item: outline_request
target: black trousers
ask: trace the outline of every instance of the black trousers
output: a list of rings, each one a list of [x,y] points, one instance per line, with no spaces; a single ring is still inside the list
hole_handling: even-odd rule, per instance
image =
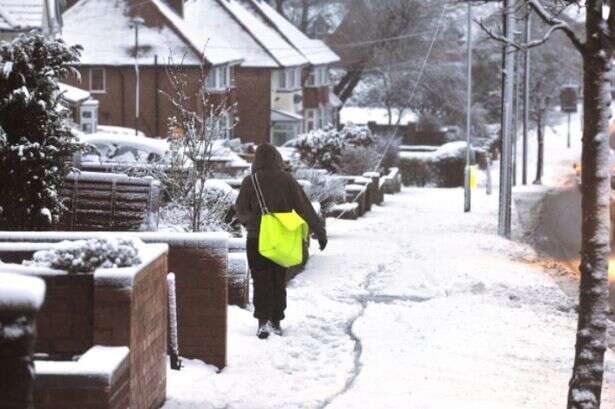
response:
[[[264,257],[258,252],[258,238],[248,238],[246,247],[248,262],[253,280],[254,286],[253,305],[254,303],[254,317],[258,319],[273,320],[284,320],[284,312],[287,306],[286,297],[286,269]]]

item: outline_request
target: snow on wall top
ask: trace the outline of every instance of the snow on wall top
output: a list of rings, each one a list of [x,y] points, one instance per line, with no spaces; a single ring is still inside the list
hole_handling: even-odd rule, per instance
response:
[[[0,310],[24,313],[37,311],[43,303],[45,294],[45,284],[43,280],[35,277],[31,277],[19,274],[7,273],[3,273],[2,265],[0,262]]]
[[[366,125],[370,122],[374,122],[377,125],[389,125],[389,114],[387,108],[371,107],[343,107],[340,112],[340,119],[341,123],[346,123],[350,122],[357,125]],[[413,112],[409,110],[403,110],[402,117],[400,123],[402,125],[406,125],[417,121],[417,115]],[[396,109],[392,109],[392,119],[391,123],[395,125],[399,118],[399,111]]]
[[[45,0],[0,0],[0,30],[13,30],[18,29],[22,30],[30,28],[42,28],[45,18]]]
[[[307,36],[293,24],[278,12],[265,1],[261,0],[251,0],[255,7],[263,13],[269,21],[278,31],[281,35],[306,57],[310,64],[315,65],[322,65],[335,63],[340,61],[340,57],[334,52],[322,41],[312,39]]]
[[[135,32],[130,23],[132,10],[130,0],[81,0],[63,14],[64,21],[63,38],[70,45],[81,44],[84,48],[80,64],[87,65],[134,65]],[[242,57],[228,48],[225,52],[204,50],[208,37],[197,31],[163,2],[159,0],[151,0],[142,5],[160,16],[160,21],[151,21],[151,13],[147,13],[148,18],[139,29],[139,64],[144,65],[153,65],[157,54],[159,64],[163,65],[168,64],[171,57],[176,64],[182,61],[184,65],[200,65],[204,54],[205,61],[215,65],[238,61]]]

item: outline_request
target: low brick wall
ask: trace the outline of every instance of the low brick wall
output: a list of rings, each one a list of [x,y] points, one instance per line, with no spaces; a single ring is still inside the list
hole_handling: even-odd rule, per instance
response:
[[[28,409],[32,408],[34,382],[33,357],[36,330],[35,325],[35,317],[44,299],[45,289],[44,282],[40,279],[12,274],[0,273],[0,409]],[[4,268],[0,266],[0,272]]]
[[[142,264],[134,267],[115,269],[100,269],[92,274],[69,274],[63,271],[31,266],[15,265],[3,265],[11,272],[40,277],[45,281],[49,289],[40,317],[40,342],[35,349],[39,352],[49,354],[51,359],[70,360],[72,356],[81,354],[93,345],[116,346],[126,346],[130,348],[129,363],[131,369],[130,386],[130,408],[147,409],[161,406],[166,396],[167,307],[167,290],[166,283],[168,246],[160,244],[147,246],[147,253],[142,255]],[[19,250],[25,253],[25,245]]]
[[[129,349],[125,347],[107,347],[95,346],[89,350],[77,361],[37,361],[34,399],[35,407],[39,409],[126,409],[134,406],[130,406],[130,376]]]
[[[388,173],[384,178],[384,192],[389,194],[393,194],[401,192],[402,182],[402,176],[399,168],[391,168]]]
[[[221,368],[227,365],[227,283],[229,240],[227,233],[179,233],[169,234],[150,232],[134,233],[112,233],[126,237],[136,237],[147,243],[164,243],[169,244],[168,271],[176,274],[178,318],[178,326],[180,354],[185,357],[198,359]],[[1,242],[10,242],[9,248],[22,242],[44,243],[109,236],[109,232],[0,232],[0,259],[4,259]]]
[[[352,203],[354,202],[358,204],[357,213],[359,217],[364,215],[367,211],[367,190],[365,186],[354,184],[350,184],[345,187],[346,203]]]

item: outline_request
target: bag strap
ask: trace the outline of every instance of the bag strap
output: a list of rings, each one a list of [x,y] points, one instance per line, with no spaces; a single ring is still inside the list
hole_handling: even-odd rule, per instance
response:
[[[252,174],[252,180],[255,190],[260,209],[261,209],[261,213],[264,215],[270,214],[270,213],[266,205],[266,203],[258,179],[257,173],[256,172]]]

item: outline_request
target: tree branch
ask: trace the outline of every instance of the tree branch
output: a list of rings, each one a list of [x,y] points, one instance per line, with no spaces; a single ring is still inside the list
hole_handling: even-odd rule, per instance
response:
[[[557,18],[550,13],[539,0],[526,0],[527,4],[532,8],[541,19],[542,21],[550,26],[558,26],[557,30],[562,31],[569,39],[579,52],[584,53],[585,51],[585,45],[570,25],[563,20]]]
[[[542,45],[548,41],[550,37],[555,31],[563,29],[563,26],[567,23],[557,24],[551,25],[549,29],[542,38],[530,41],[523,43],[508,39],[504,36],[494,31],[489,27],[481,20],[473,20],[478,24],[483,31],[491,38],[497,41],[513,47],[518,50],[523,50],[537,47]]]

